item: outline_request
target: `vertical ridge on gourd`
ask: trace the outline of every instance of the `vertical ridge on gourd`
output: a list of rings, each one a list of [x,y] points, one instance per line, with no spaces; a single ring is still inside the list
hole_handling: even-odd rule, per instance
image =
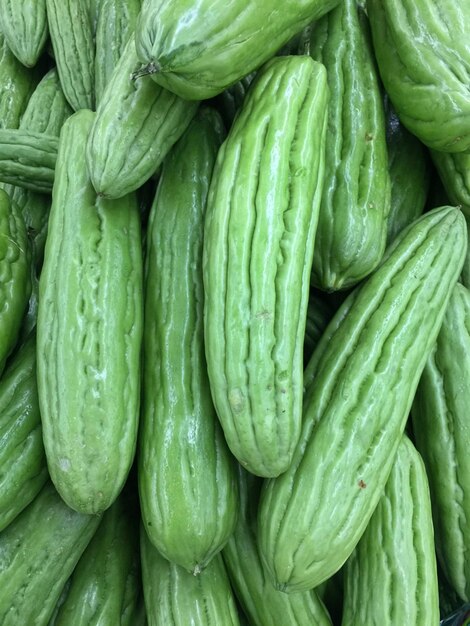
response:
[[[436,536],[436,545],[441,567],[452,586],[463,600],[470,601],[470,462],[468,456],[468,442],[470,423],[468,416],[468,399],[470,391],[470,292],[462,284],[457,284],[454,289],[434,348],[426,363],[417,391],[412,409],[413,429],[418,449],[423,457],[429,478]]]
[[[3,626],[17,626],[21,624],[33,624],[37,626],[47,626],[63,587],[99,525],[101,517],[97,515],[85,515],[78,513],[67,507],[49,480],[34,500],[7,528],[0,533],[0,621]]]
[[[298,591],[317,586],[341,567],[359,540],[384,488],[426,359],[436,339],[452,289],[461,271],[467,244],[467,234],[464,217],[456,207],[439,207],[420,218],[402,232],[389,248],[376,271],[345,300],[323,335],[308,366],[305,378],[310,383],[305,392],[302,433],[290,467],[282,476],[267,482],[261,498],[259,520],[259,541],[264,563],[275,583],[288,591]]]
[[[325,65],[331,97],[328,112],[328,127],[326,141],[325,179],[320,209],[312,269],[312,282],[321,289],[330,291],[351,287],[373,271],[379,262],[385,249],[388,217],[390,206],[390,183],[385,132],[385,118],[378,76],[371,46],[366,16],[355,0],[343,0],[338,6],[313,25],[310,34],[310,56]]]
[[[65,97],[75,112],[81,109],[94,109],[95,103],[94,91],[95,59],[94,29],[88,5],[87,0],[46,0],[48,21],[51,40],[58,72]]]
[[[84,156],[86,139],[94,119],[93,112],[82,110],[65,121],[60,137],[58,162],[43,265],[40,280],[38,320],[38,385],[46,454],[52,479],[62,497],[71,507],[83,512],[95,513],[110,507],[123,486],[134,456],[139,408],[140,382],[140,350],[142,331],[142,261],[140,224],[137,201],[133,194],[118,201],[108,201],[96,196],[87,173]]]
[[[110,198],[118,198],[137,189],[153,175],[165,156],[187,127],[196,112],[199,103],[188,102],[161,88],[147,77],[133,78],[132,75],[138,66],[134,40],[132,34],[103,94],[87,144],[87,163],[92,182],[97,193]]]
[[[425,3],[417,3],[412,0],[367,0],[367,9],[370,20],[376,57],[384,86],[403,124],[425,144],[430,148],[447,152],[468,152],[470,148],[470,51],[468,45],[468,26],[470,19],[470,5],[466,2],[455,3],[448,0],[430,0]]]
[[[230,626],[240,626],[234,598],[221,554],[217,554],[202,572],[195,576],[177,565],[166,560],[151,543],[143,527],[141,527],[141,538],[142,579],[148,626],[211,626],[219,625]]]
[[[438,625],[439,621],[439,600],[434,536],[428,480],[422,459],[408,438],[404,435],[398,447],[392,469],[383,493],[364,533],[354,551],[345,564],[345,583],[343,616],[342,625],[349,626],[394,626],[398,624],[412,624],[416,626]]]
[[[464,153],[447,153],[430,150],[432,160],[438,173],[450,202],[460,206],[465,215],[470,217],[470,154]]]
[[[324,146],[328,95],[325,68],[305,55],[273,58],[258,74],[218,156],[209,194],[204,241],[205,338],[208,373],[215,406],[230,448],[241,464],[254,473],[264,476],[276,476],[288,468],[300,431],[302,392],[303,344],[309,289],[309,279],[324,167]]]
[[[322,602],[318,598],[314,589],[304,593],[286,594],[276,590],[264,572],[257,545],[256,520],[257,506],[259,498],[260,481],[239,466],[238,478],[240,497],[240,509],[238,522],[234,532],[224,548],[222,553],[232,586],[252,626],[262,626],[280,624],[280,620],[287,625],[331,626],[332,623]]]
[[[181,138],[165,159],[156,195],[151,209],[147,231],[147,257],[146,262],[143,391],[143,404],[139,454],[139,487],[144,524],[151,541],[167,559],[194,573],[200,572],[227,541],[236,523],[238,499],[234,460],[228,449],[214,409],[207,377],[204,349],[202,256],[204,220],[208,190],[217,153],[225,134],[221,118],[215,110],[205,107],[200,109]]]
[[[48,475],[43,443],[36,379],[36,341],[33,333],[10,361],[0,380],[0,439],[2,443],[0,450],[0,465],[3,469],[0,478],[0,531],[8,526],[34,498],[48,479]]]
[[[153,0],[144,4],[136,26],[136,48],[140,60],[145,66],[142,71],[149,73],[156,82],[184,98],[200,100],[215,96],[244,76],[255,70],[268,60],[295,35],[312,21],[325,14],[338,4],[339,0],[300,0],[281,5],[275,0],[264,0],[260,2],[247,2],[236,0],[225,3],[218,0],[199,0],[189,3],[182,0]]]
[[[48,35],[48,26],[46,10],[46,0],[3,0],[0,4],[0,26],[9,47],[20,62],[27,67],[33,67],[37,62],[44,48]]]

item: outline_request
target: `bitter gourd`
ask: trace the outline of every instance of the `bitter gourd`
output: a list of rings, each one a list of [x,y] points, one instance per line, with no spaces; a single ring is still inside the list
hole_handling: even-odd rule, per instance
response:
[[[36,64],[44,48],[48,35],[48,27],[46,9],[46,0],[3,0],[0,4],[0,26],[9,47],[20,62],[27,67],[32,67]]]

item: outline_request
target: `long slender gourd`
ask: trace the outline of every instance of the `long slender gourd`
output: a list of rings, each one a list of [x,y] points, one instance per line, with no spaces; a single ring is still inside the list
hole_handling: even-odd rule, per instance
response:
[[[212,97],[262,65],[296,34],[312,21],[325,14],[338,4],[338,0],[297,0],[281,5],[275,0],[264,0],[260,2],[246,2],[242,0],[232,0],[228,3],[217,0],[197,0],[190,3],[184,0],[151,0],[144,5],[136,26],[136,43],[138,56],[144,65],[142,72],[151,73],[152,78],[162,86],[185,98],[199,100]]]
[[[141,536],[142,579],[148,626],[211,626],[215,625],[240,626],[234,598],[221,555],[217,554],[203,571],[196,576],[182,568],[166,560],[151,543],[143,527],[141,528]]]
[[[35,66],[45,46],[48,35],[48,26],[46,10],[46,0],[3,0],[0,4],[0,26],[9,47],[20,62],[27,67]]]
[[[288,56],[274,58],[260,70],[219,153],[209,193],[204,245],[205,334],[208,373],[215,406],[230,448],[241,464],[251,472],[263,476],[277,476],[288,468],[300,433],[302,397],[303,346],[313,246],[323,179],[326,120],[328,93],[325,68],[307,56]]]
[[[21,624],[39,626],[47,626],[63,587],[97,529],[102,517],[98,515],[85,515],[78,513],[67,507],[49,480],[33,501],[0,535],[0,623],[4,626],[17,626]]]
[[[43,443],[36,378],[36,341],[33,333],[24,345],[17,351],[0,379],[0,440],[2,444],[0,448],[0,464],[2,471],[0,478],[0,531],[7,527],[35,497],[47,480],[48,475]]]
[[[468,44],[468,25],[470,21],[470,4],[466,2],[454,2],[450,0],[429,0],[425,3],[418,3],[413,0],[367,0],[367,10],[370,20],[376,57],[384,86],[402,123],[425,144],[432,149],[448,152],[468,152],[470,148],[470,50]]]
[[[240,512],[236,528],[223,550],[222,554],[232,586],[243,609],[249,618],[249,623],[253,626],[331,626],[332,623],[323,604],[318,598],[314,589],[303,593],[289,594],[276,590],[264,572],[257,545],[256,517],[261,481],[239,466],[238,478],[240,498]]]
[[[468,411],[468,399],[470,392],[470,291],[459,283],[454,289],[434,348],[426,363],[412,407],[413,429],[417,446],[423,457],[428,473],[436,532],[436,545],[441,567],[452,586],[463,600],[470,602],[470,462],[468,456],[468,441],[470,426]]]
[[[439,625],[439,599],[434,536],[428,480],[422,458],[405,434],[399,445],[392,468],[383,493],[362,537],[345,565],[344,584],[343,626],[395,626],[399,624],[412,624],[416,626]]]
[[[88,176],[84,156],[86,142],[94,117],[93,112],[82,110],[65,121],[60,137],[58,166],[54,187],[44,259],[39,288],[38,331],[38,386],[46,453],[51,478],[63,499],[73,508],[81,512],[96,513],[109,507],[118,495],[125,481],[134,456],[139,408],[140,352],[143,321],[141,237],[137,200],[133,195],[116,202],[97,197]]]
[[[137,189],[152,176],[168,152],[184,131],[196,112],[199,103],[188,102],[161,88],[148,78],[132,79],[131,75],[138,65],[133,35],[131,36],[103,94],[89,138],[87,146],[87,163],[94,189],[101,195],[111,198],[118,198]]]
[[[94,27],[87,0],[46,0],[49,31],[56,64],[62,87],[67,100],[74,111],[82,109],[94,109],[95,101],[94,90],[95,68],[95,56]]]
[[[386,142],[383,101],[365,13],[355,0],[343,0],[338,6],[311,26],[310,53],[313,58],[325,65],[331,97],[328,110],[328,128],[326,138],[325,178],[318,222],[312,269],[312,283],[326,291],[350,288],[372,272],[379,262],[385,250],[390,199],[390,182]]]
[[[470,217],[470,154],[462,153],[447,153],[431,150],[430,154],[448,197],[451,202],[461,207],[466,216]]]
[[[146,237],[145,318],[144,339],[143,404],[139,456],[139,487],[143,519],[149,537],[164,557],[194,573],[200,572],[226,542],[235,527],[238,507],[237,488],[234,460],[228,449],[213,405],[207,376],[204,346],[202,254],[205,210],[208,190],[217,153],[225,134],[221,119],[214,109],[202,108],[197,114],[184,134],[165,159],[156,196],[151,209]]]
[[[377,504],[388,477],[422,371],[437,336],[451,292],[461,271],[467,246],[467,233],[464,217],[456,207],[444,206],[428,212],[403,231],[389,248],[379,268],[344,301],[322,337],[307,368],[302,433],[290,467],[283,475],[268,482],[261,498],[259,520],[259,544],[264,563],[272,578],[282,590],[299,591],[317,586],[341,567],[356,546]]]

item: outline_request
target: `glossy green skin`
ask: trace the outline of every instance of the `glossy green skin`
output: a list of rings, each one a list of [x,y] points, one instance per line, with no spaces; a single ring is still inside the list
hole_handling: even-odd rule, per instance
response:
[[[265,0],[261,2],[248,2],[234,0],[224,3],[222,11],[218,0],[150,0],[143,8],[136,27],[136,47],[140,61],[147,66],[147,71],[153,71],[152,78],[160,85],[189,100],[200,100],[213,97],[260,66],[269,59],[300,30],[338,4],[338,0],[296,0],[281,5],[277,0]]]
[[[309,277],[324,169],[324,147],[328,93],[325,68],[305,55],[273,58],[258,74],[218,156],[209,194],[204,245],[205,331],[207,365],[214,403],[230,449],[244,467],[259,476],[277,476],[289,466],[300,432],[302,396],[303,346],[309,291]]]
[[[468,557],[470,546],[470,461],[468,457],[468,442],[470,434],[470,421],[468,415],[468,399],[470,391],[470,292],[462,284],[457,284],[452,294],[436,344],[428,360],[419,384],[412,411],[413,427],[417,446],[424,459],[428,475],[432,498],[437,550],[441,566],[448,580],[463,600],[470,601],[470,563]]]
[[[470,154],[460,153],[451,154],[430,150],[431,157],[450,201],[454,204],[459,205],[467,217],[470,217]]]
[[[15,57],[8,46],[4,35],[0,32],[0,128],[17,128],[30,97],[38,81],[37,73],[23,66],[21,62]]]
[[[238,615],[233,595],[221,555],[216,555],[205,569],[196,576],[182,568],[165,560],[151,543],[142,526],[141,537],[142,580],[148,622],[148,626],[212,626],[216,625],[231,626],[239,626]]]
[[[453,2],[449,0],[429,0],[423,3],[412,0],[367,0],[367,9],[371,25],[376,57],[384,86],[402,123],[425,144],[433,149],[448,152],[470,151],[470,87],[468,77],[470,73],[470,48],[468,40],[468,25],[470,21],[470,4],[466,2]]]
[[[36,343],[33,334],[14,356],[0,380],[0,465],[3,469],[0,478],[0,531],[7,527],[14,519],[35,497],[47,480],[48,476],[43,444],[36,379]]]
[[[323,335],[307,368],[302,433],[290,467],[281,477],[267,482],[261,499],[259,515],[259,545],[265,566],[278,586],[287,591],[299,591],[317,586],[341,567],[356,546],[372,514],[387,480],[423,368],[437,336],[452,289],[461,271],[467,244],[465,221],[460,211],[453,207],[440,207],[418,219],[397,238],[387,252],[379,268],[345,300]]]
[[[141,0],[101,0],[96,30],[95,82],[95,93],[97,106],[101,100],[108,83],[131,35],[134,31],[137,18],[140,11]]]
[[[96,196],[87,173],[84,156],[85,143],[95,115],[89,111],[80,111],[65,122],[60,139],[58,162],[43,267],[40,279],[38,322],[38,385],[46,452],[50,474],[57,489],[69,506],[81,512],[96,513],[109,507],[116,498],[124,483],[134,456],[139,407],[140,379],[140,351],[143,322],[141,236],[137,201],[133,195],[116,202],[105,200]]]
[[[13,349],[19,334],[22,318],[26,310],[31,290],[30,271],[30,250],[24,221],[16,205],[12,204],[8,195],[0,189],[0,301],[2,305],[0,311],[0,373],[2,372],[7,358]]]
[[[53,185],[58,146],[58,137],[42,133],[18,129],[0,129],[0,181],[25,188],[40,193],[50,193]]]
[[[18,626],[22,624],[34,626],[43,626],[47,625],[66,582],[96,530],[101,520],[100,515],[91,516],[80,514],[67,507],[49,481],[42,489],[35,499],[0,535],[0,623],[4,626]]]
[[[204,348],[202,254],[205,210],[208,190],[217,153],[225,134],[220,116],[213,109],[205,108],[198,112],[185,133],[165,159],[156,196],[151,209],[147,231],[143,389],[143,404],[139,456],[139,486],[143,520],[151,541],[167,559],[192,572],[199,572],[223,546],[234,529],[238,508],[237,489],[234,460],[228,449],[214,409],[207,375]]]
[[[256,518],[260,484],[255,477],[239,467],[240,516],[235,530],[222,552],[232,586],[252,626],[331,626],[331,621],[323,604],[313,590],[295,594],[286,594],[274,588],[264,572],[257,545]]]
[[[135,51],[134,39],[132,35],[103,94],[97,113],[96,119],[90,134],[87,147],[87,163],[92,182],[97,193],[110,198],[118,198],[139,188],[152,176],[166,155],[185,130],[197,110],[198,103],[190,103],[161,88],[147,77],[133,79],[131,75],[139,66]]]
[[[104,514],[100,526],[79,561],[73,573],[67,595],[57,614],[54,626],[134,626],[133,617],[138,602],[140,591],[140,568],[138,526],[129,509],[129,503],[124,493]]]
[[[93,109],[95,102],[94,88],[95,72],[95,52],[93,19],[89,7],[88,0],[46,0],[49,29],[56,65],[65,97],[74,111],[82,109]]]
[[[391,243],[398,233],[420,216],[423,212],[428,194],[430,178],[429,160],[421,142],[405,129],[387,98],[386,103],[386,117],[388,160],[389,173],[391,182],[391,202],[387,225],[387,244]]]
[[[346,563],[344,577],[344,604],[342,625],[347,626],[391,626],[406,624],[417,626],[439,625],[439,599],[434,536],[428,480],[422,459],[408,438],[404,435],[398,448],[389,478],[383,493],[362,537]]]
[[[9,47],[20,62],[27,67],[33,67],[37,62],[44,48],[48,35],[48,27],[46,9],[46,0],[3,0],[0,4],[0,26]]]
[[[390,207],[390,189],[383,103],[365,15],[357,6],[356,0],[343,0],[339,5],[311,27],[310,55],[326,67],[331,96],[328,112],[328,128],[326,140],[325,178],[319,216],[312,269],[312,283],[326,292],[349,288],[371,273],[379,262],[385,250],[388,214]]]

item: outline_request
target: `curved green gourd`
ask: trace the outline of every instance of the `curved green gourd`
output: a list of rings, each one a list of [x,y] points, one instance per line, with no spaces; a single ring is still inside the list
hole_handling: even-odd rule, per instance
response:
[[[39,626],[47,626],[63,588],[86,547],[96,531],[101,520],[101,516],[80,514],[67,507],[49,480],[31,504],[4,530],[0,534],[0,623],[4,626],[17,626],[21,624]]]
[[[36,378],[36,341],[33,333],[10,361],[0,380],[0,466],[2,470],[0,477],[0,531],[7,527],[15,518],[35,497],[47,480],[48,475],[43,443]]]
[[[236,528],[223,550],[222,554],[232,586],[244,611],[247,615],[252,626],[282,625],[299,626],[331,626],[332,623],[323,604],[318,598],[314,590],[293,594],[286,594],[276,590],[264,572],[257,545],[256,518],[259,497],[260,481],[239,466],[238,478],[240,497],[240,512]]]
[[[470,245],[467,249],[467,252],[461,275],[460,280],[464,286],[470,289]],[[466,221],[468,238],[470,241],[470,216],[466,216],[465,219]]]
[[[134,31],[137,18],[141,5],[141,0],[128,0],[124,2],[120,0],[101,0],[96,29],[95,77],[95,90],[96,104],[98,105],[102,98],[107,85],[131,35]]]
[[[430,211],[404,230],[389,248],[379,268],[344,301],[319,342],[305,373],[306,388],[302,433],[290,467],[283,475],[267,483],[261,499],[259,518],[259,543],[265,566],[278,586],[288,591],[299,591],[317,586],[341,567],[356,546],[376,506],[389,474],[423,368],[437,336],[451,292],[460,274],[467,246],[467,233],[464,217],[458,209],[446,206]]]
[[[54,56],[63,91],[67,100],[74,111],[82,109],[93,109],[95,104],[94,88],[95,72],[95,51],[93,19],[89,7],[88,0],[46,0],[49,29]]]
[[[190,103],[161,88],[147,77],[132,79],[131,74],[138,66],[133,35],[131,36],[103,94],[89,138],[87,146],[87,163],[93,186],[98,193],[106,197],[118,198],[142,186],[155,172],[165,156],[187,127],[197,109],[198,103]]]
[[[236,523],[238,504],[234,461],[227,447],[213,404],[207,375],[204,347],[202,255],[204,222],[207,194],[217,153],[225,134],[220,116],[213,109],[202,108],[165,160],[156,195],[151,209],[147,231],[143,389],[143,405],[139,453],[139,487],[143,519],[148,536],[165,558],[195,573],[203,569],[226,542]]]
[[[222,6],[217,0],[151,0],[144,5],[136,25],[136,48],[140,60],[145,66],[141,72],[152,73],[152,78],[162,86],[189,100],[200,100],[212,97],[262,65],[296,34],[313,20],[323,15],[338,4],[338,0],[295,0],[281,6],[276,0],[264,0],[260,2],[246,2],[242,0],[232,0]]]
[[[462,153],[447,153],[430,150],[432,160],[438,173],[450,202],[460,206],[465,215],[470,217],[470,154]]]
[[[300,432],[302,394],[303,346],[308,299],[310,270],[324,168],[324,146],[328,95],[325,68],[305,55],[274,58],[260,70],[219,153],[209,193],[204,246],[205,327],[206,354],[210,384],[215,406],[230,448],[241,464],[251,472],[263,476],[276,476],[288,468]]]
[[[367,0],[367,9],[371,24],[375,52],[380,72],[385,88],[402,123],[425,144],[433,149],[448,152],[470,151],[470,50],[468,44],[468,25],[470,21],[470,4],[466,2],[453,2],[449,0],[430,0],[425,3],[418,3],[413,0]]]
[[[148,626],[212,626],[216,625],[231,626],[239,626],[237,611],[233,595],[221,555],[216,555],[204,570],[196,576],[182,568],[165,560],[151,543],[142,526],[141,538],[142,578]]]
[[[468,399],[470,392],[470,291],[460,283],[454,289],[434,348],[426,363],[417,391],[412,409],[413,427],[417,447],[423,457],[428,475],[432,499],[437,551],[441,566],[448,580],[463,600],[470,601],[470,464],[468,456],[468,439],[470,428],[468,413]]]
[[[65,121],[60,138],[58,164],[50,215],[43,268],[40,279],[37,330],[38,362],[38,386],[46,453],[51,477],[60,494],[71,507],[82,512],[95,513],[108,508],[117,497],[125,481],[134,456],[139,408],[140,380],[140,352],[142,329],[142,267],[140,222],[136,197],[129,195],[118,202],[105,200],[96,196],[87,173],[84,156],[86,140],[95,115],[84,109]]]
[[[332,291],[351,287],[373,271],[385,251],[388,212],[390,208],[390,181],[388,169],[383,102],[365,14],[357,5],[356,0],[343,0],[339,5],[311,27],[310,56],[326,66],[330,95],[325,155],[325,177],[319,215],[312,269],[312,283],[323,290]]]
[[[22,64],[27,67],[35,66],[44,49],[48,34],[48,27],[46,9],[46,0],[3,0],[0,4],[0,26],[9,47],[13,53]]]
[[[434,536],[428,480],[422,459],[408,438],[404,435],[398,448],[384,491],[361,539],[344,566],[344,604],[342,625],[349,626],[394,626],[401,623],[417,626],[439,625],[439,599]]]

